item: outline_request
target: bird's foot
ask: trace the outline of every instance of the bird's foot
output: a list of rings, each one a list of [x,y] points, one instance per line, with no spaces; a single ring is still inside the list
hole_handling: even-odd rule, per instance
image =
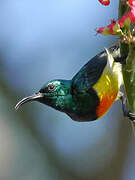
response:
[[[121,92],[120,91],[120,96],[119,96],[122,103],[122,108],[124,116],[124,117],[128,117],[132,122],[135,122],[135,114],[129,111],[127,107],[127,100],[123,93]]]
[[[135,114],[130,112],[130,110],[127,115],[128,118],[133,122],[135,122]]]

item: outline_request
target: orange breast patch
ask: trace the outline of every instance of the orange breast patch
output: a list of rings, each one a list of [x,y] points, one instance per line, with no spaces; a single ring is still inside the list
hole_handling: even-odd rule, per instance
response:
[[[110,93],[105,96],[104,96],[100,99],[100,103],[98,107],[97,108],[96,113],[98,117],[98,118],[104,115],[109,109],[114,102],[117,96],[117,93],[115,92],[111,93],[110,95]]]

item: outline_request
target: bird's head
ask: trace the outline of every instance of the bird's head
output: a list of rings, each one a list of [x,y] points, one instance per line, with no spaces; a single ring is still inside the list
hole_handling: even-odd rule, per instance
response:
[[[25,103],[32,101],[37,101],[41,103],[45,104],[54,108],[58,110],[62,111],[62,107],[64,106],[64,100],[67,95],[70,94],[71,85],[71,81],[65,80],[54,80],[47,82],[39,91],[31,96],[24,98],[16,104],[15,109],[18,110],[20,106],[24,104]]]

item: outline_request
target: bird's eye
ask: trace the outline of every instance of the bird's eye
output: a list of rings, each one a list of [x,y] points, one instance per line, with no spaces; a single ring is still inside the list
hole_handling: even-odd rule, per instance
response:
[[[48,86],[48,91],[51,92],[56,88],[56,86],[52,84],[51,84],[49,85]]]

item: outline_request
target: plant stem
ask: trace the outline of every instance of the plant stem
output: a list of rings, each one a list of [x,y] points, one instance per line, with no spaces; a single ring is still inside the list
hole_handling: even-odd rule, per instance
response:
[[[134,65],[135,61],[135,47],[132,45],[130,45],[129,48],[129,52],[128,56],[126,60],[126,64],[123,64],[122,69],[123,77],[125,88],[128,104],[130,111],[135,114],[135,69]],[[135,122],[132,124],[134,128],[134,134],[135,132]]]
[[[126,95],[129,109],[131,112],[131,113],[135,114],[135,64],[135,46],[132,44],[128,45],[121,42],[120,43],[120,49],[121,57],[125,57],[125,56],[127,53],[127,57],[124,61],[123,59],[122,70],[124,83]],[[120,0],[119,3],[119,18],[120,18],[128,11],[128,7],[126,3],[126,0]],[[135,122],[134,123],[133,121],[132,126],[135,134]]]
[[[134,112],[135,114],[135,69],[134,65],[135,57],[135,49],[132,45],[132,48],[130,45],[129,52],[128,56],[126,60],[126,64],[124,64],[122,68],[124,83],[127,97],[128,101],[129,108],[133,114]]]

